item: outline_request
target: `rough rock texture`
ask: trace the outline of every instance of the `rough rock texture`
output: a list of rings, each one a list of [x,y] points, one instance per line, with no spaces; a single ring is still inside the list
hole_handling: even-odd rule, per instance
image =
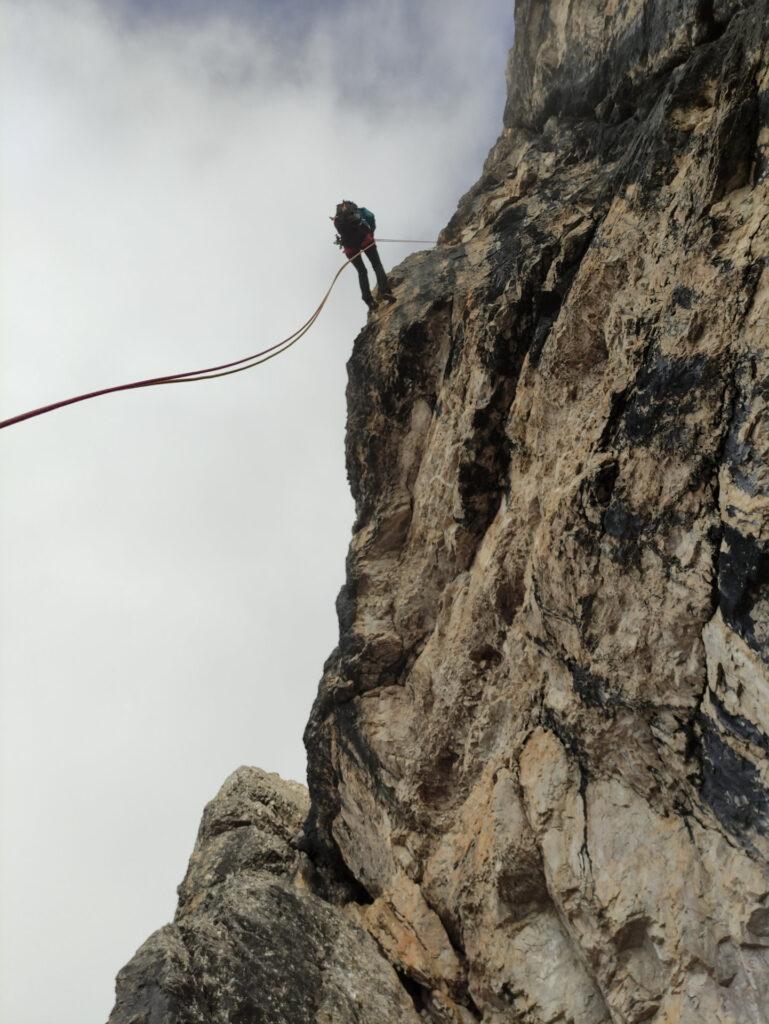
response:
[[[230,776],[215,799],[207,806],[185,879],[179,887],[179,905],[174,923],[152,934],[117,978],[117,1002],[110,1018],[111,1024],[364,1024],[375,1021],[402,1021],[417,1024],[413,1003],[372,939],[341,912],[308,891],[302,880],[308,868],[290,842],[304,822],[308,803],[305,787],[245,766]]]
[[[312,868],[303,874],[318,897],[299,896],[307,921],[344,911],[371,935],[426,1020],[492,1024],[767,1024],[769,1020],[769,110],[769,0],[518,0],[504,132],[434,251],[409,258],[393,276],[399,301],[373,317],[356,342],[350,365],[347,459],[357,516],[339,608],[340,645],[328,661],[306,736],[312,806],[301,845]],[[208,891],[209,913],[246,921],[240,937],[263,928],[264,901],[240,905],[239,874]],[[121,975],[124,993],[135,992],[132,970],[156,985],[182,962],[170,932]],[[242,938],[241,958],[257,976],[266,969],[258,948]],[[293,978],[297,962],[275,936],[270,947]],[[324,1020],[323,1016],[271,1016],[264,1003],[253,1021]],[[360,1015],[383,1024],[409,1019],[399,1010]],[[187,1021],[184,997],[174,996],[180,1009],[150,1020]],[[194,964],[181,974],[193,986],[201,974]]]

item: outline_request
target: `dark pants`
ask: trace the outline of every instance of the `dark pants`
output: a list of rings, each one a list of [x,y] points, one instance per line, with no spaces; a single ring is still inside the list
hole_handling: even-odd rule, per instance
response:
[[[376,247],[375,244],[364,251],[374,270],[379,290],[382,296],[391,294],[389,283]],[[370,306],[373,302],[367,270],[363,261],[362,255],[360,252],[351,260],[358,274],[362,298]]]

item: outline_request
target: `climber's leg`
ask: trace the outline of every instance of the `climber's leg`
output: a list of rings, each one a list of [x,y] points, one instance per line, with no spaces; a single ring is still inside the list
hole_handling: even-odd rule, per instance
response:
[[[362,299],[372,309],[375,304],[370,288],[368,274],[364,263],[361,254],[359,253],[351,260],[358,274]]]
[[[377,247],[374,245],[367,249],[366,252],[375,272],[380,294],[384,298],[393,299],[392,293],[387,276],[378,253]]]

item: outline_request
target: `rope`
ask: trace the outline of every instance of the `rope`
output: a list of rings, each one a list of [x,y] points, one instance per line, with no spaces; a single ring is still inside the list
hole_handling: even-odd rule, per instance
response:
[[[17,415],[0,422],[1,429],[70,405],[112,393],[168,384],[183,383],[215,379],[244,371],[268,361],[288,350],[308,332],[320,315],[337,281],[345,269],[356,257],[344,261],[335,274],[319,305],[305,323],[289,336],[261,351],[237,360],[202,369],[155,377],[104,388],[70,397]],[[385,243],[422,244],[426,240],[390,239],[378,239],[361,249],[362,253],[380,242]]]

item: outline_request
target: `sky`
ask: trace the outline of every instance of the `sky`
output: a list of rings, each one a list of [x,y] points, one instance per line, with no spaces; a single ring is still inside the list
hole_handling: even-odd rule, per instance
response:
[[[342,277],[320,321],[290,353],[255,370],[214,382],[143,390],[83,403],[0,432],[0,865],[0,1018],[10,1024],[82,1024],[107,1018],[116,973],[151,932],[170,919],[204,804],[239,764],[253,764],[304,781],[302,733],[325,659],[338,639],[333,599],[341,586],[353,512],[344,469],[345,364],[366,314],[352,270]],[[382,237],[434,239],[472,183],[502,124],[505,61],[513,32],[511,0],[251,0],[0,0],[3,27],[0,80],[0,419],[83,390],[241,357],[284,336],[307,319],[340,263],[328,217],[342,197],[374,209]],[[388,269],[410,250],[382,245]]]

